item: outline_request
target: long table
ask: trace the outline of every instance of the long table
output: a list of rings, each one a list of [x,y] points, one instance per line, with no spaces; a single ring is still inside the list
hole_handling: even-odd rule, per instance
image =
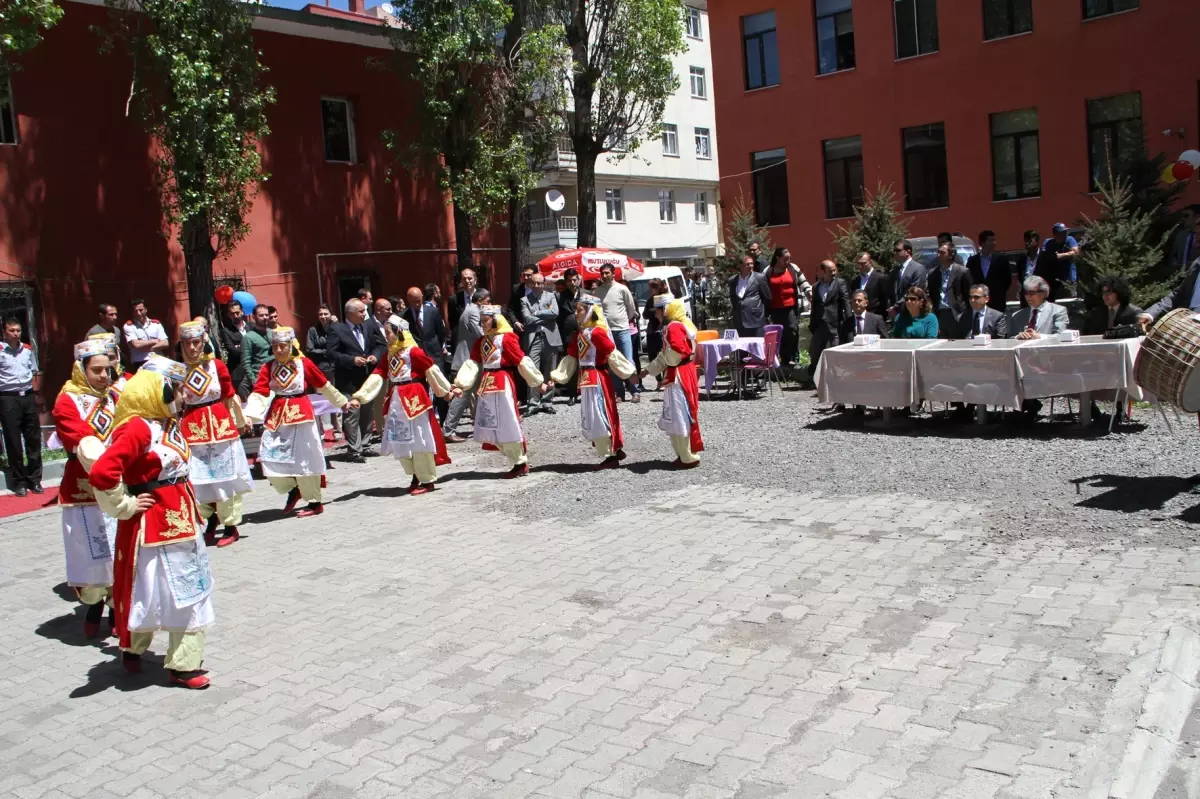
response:
[[[1079,394],[1083,408],[1080,421],[1088,422],[1093,392],[1118,391],[1135,400],[1148,398],[1134,380],[1134,365],[1142,339],[1107,340],[1100,336],[1085,336],[1075,343],[1061,343],[1057,337],[1027,340],[999,339],[981,347],[968,340],[881,340],[877,348],[848,344],[824,350],[818,372],[818,397],[823,402],[886,408],[906,407],[921,400],[1018,407],[1027,399]]]

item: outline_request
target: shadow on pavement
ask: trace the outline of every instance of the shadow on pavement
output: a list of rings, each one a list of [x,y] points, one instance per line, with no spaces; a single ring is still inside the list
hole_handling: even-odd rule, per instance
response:
[[[92,696],[111,688],[124,692],[135,691],[163,684],[166,674],[162,667],[164,657],[148,652],[142,655],[142,671],[137,674],[128,674],[122,665],[119,647],[114,645],[103,648],[103,653],[109,657],[89,668],[86,683],[72,690],[68,696],[72,698],[82,698]]]
[[[672,462],[663,460],[649,460],[630,463],[623,467],[631,473],[642,475],[657,471],[677,471],[678,469]]]
[[[330,500],[326,501],[326,504],[330,504],[348,501],[362,497],[391,498],[396,498],[408,495],[409,487],[407,484],[403,486],[380,486],[357,490]]]
[[[1094,488],[1109,490],[1079,502],[1076,506],[1128,513],[1157,510],[1162,508],[1171,500],[1177,496],[1188,493],[1200,486],[1200,474],[1188,478],[1165,476],[1135,476],[1103,474],[1073,480],[1077,487],[1084,485]],[[1200,505],[1180,513],[1180,518],[1186,521],[1200,521]]]
[[[77,603],[79,600],[77,592],[66,583],[62,582],[54,586],[52,590],[60,598],[68,602]]]
[[[590,463],[555,463],[540,465],[531,469],[531,473],[551,473],[565,475],[570,475],[587,473],[595,471],[598,462]]]
[[[73,611],[44,622],[35,629],[35,633],[43,638],[52,639],[69,646],[80,647],[98,647],[106,645],[110,628],[109,624],[110,612],[106,612],[100,627],[102,633],[91,639],[86,638],[83,631],[84,617],[86,611],[84,605],[78,604]]]

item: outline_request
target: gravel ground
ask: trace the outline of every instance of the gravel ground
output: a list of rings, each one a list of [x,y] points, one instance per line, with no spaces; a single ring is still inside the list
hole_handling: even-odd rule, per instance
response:
[[[1172,431],[1148,408],[1135,410],[1134,422],[1106,435],[1107,417],[1087,431],[1061,413],[1054,421],[1048,421],[1049,402],[1039,422],[1029,427],[1007,422],[978,425],[927,413],[883,427],[879,419],[858,420],[818,404],[812,392],[790,387],[752,401],[701,400],[701,425],[707,449],[701,469],[679,472],[668,467],[674,456],[667,439],[656,427],[662,395],[648,390],[639,404],[620,404],[629,458],[622,469],[596,473],[588,468],[597,461],[579,433],[579,409],[556,399],[554,415],[538,414],[525,421],[533,472],[556,477],[550,490],[545,480],[521,481],[520,506],[534,519],[603,517],[616,497],[621,504],[641,503],[657,492],[701,484],[725,491],[730,486],[778,487],[849,497],[886,492],[933,500],[960,500],[982,508],[988,532],[997,539],[1058,535],[1086,544],[1194,546],[1200,539],[1200,450],[1191,418],[1172,419]],[[503,462],[491,455],[470,467],[503,469]],[[451,454],[476,451],[474,443],[451,445]]]

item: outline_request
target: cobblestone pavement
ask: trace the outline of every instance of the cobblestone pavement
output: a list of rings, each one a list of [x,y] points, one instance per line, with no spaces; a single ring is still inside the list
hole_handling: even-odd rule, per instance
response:
[[[716,467],[600,519],[527,519],[516,497],[558,489],[563,476],[545,471],[513,484],[493,479],[501,463],[472,449],[457,449],[442,490],[420,499],[401,496],[398,468],[385,459],[332,471],[327,514],[310,520],[280,520],[280,499],[259,482],[241,543],[212,553],[218,618],[206,655],[214,686],[202,693],[164,687],[161,637],[143,675],[129,679],[120,670],[113,641],[85,642],[77,607],[65,599],[58,512],[31,513],[0,525],[0,600],[9,620],[7,645],[0,655],[0,796],[129,797],[548,797],[933,799],[1081,797],[1112,780],[1145,691],[1135,666],[1177,625],[1196,627],[1200,558],[1194,548],[1077,543],[1048,534],[1009,541],[990,538],[972,503],[948,503],[888,493],[855,497],[723,483]]]

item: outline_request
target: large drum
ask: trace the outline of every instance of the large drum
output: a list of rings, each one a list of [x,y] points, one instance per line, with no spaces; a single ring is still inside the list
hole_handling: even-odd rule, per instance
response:
[[[1177,308],[1163,317],[1147,334],[1141,346],[1135,366],[1135,378],[1139,385],[1159,398],[1189,413],[1200,412],[1200,371],[1197,367],[1200,362],[1200,322],[1195,311]]]

